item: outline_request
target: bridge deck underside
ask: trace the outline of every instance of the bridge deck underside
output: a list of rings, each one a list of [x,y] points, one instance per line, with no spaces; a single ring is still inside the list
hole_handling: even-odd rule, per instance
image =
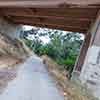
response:
[[[98,5],[91,5],[89,6],[65,6],[61,7],[63,6],[56,8],[57,7],[53,8],[46,8],[48,7],[41,8],[33,7],[35,8],[31,7],[1,7],[0,10],[1,13],[0,14],[4,17],[10,21],[11,21],[16,24],[21,24],[37,26],[41,27],[45,27],[59,29],[69,31],[85,33],[86,34],[91,24],[96,18],[96,16],[100,8],[100,6]]]

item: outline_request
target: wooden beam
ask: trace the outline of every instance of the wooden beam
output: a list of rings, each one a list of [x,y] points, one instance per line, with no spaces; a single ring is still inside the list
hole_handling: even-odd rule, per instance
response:
[[[84,62],[87,52],[88,49],[91,41],[91,33],[87,33],[87,35],[85,35],[85,39],[80,49],[80,52],[75,65],[74,67],[74,71],[78,71],[81,72]]]
[[[64,26],[68,27],[66,26],[71,26],[77,28],[89,29],[88,28],[90,23],[89,23],[86,21],[77,21],[64,19],[62,20],[58,20],[54,18],[51,19],[38,17],[38,18],[25,17],[21,17],[9,16],[11,20],[12,19],[14,21],[30,23],[33,22],[31,23],[44,24],[48,24],[58,26],[59,25]]]
[[[75,18],[69,17],[65,17],[51,16],[42,16],[34,15],[36,16],[32,15],[24,15],[20,14],[22,15],[12,14],[7,13],[5,14],[1,14],[4,16],[8,16],[21,17],[34,18],[34,19],[38,18],[43,19],[49,19],[62,20],[75,21],[79,21],[77,22],[81,21],[79,22],[85,22],[89,23],[93,21],[94,21],[94,19],[84,18]]]
[[[1,12],[6,15],[17,16],[33,17],[41,17],[39,16],[44,17],[54,17],[58,18],[56,17],[65,18],[78,19],[82,20],[80,19],[84,20],[82,19],[87,20],[91,20],[95,19],[95,17],[97,13],[98,9],[88,8],[87,9],[79,8],[81,9],[77,8],[68,8],[64,9],[66,8],[55,9],[51,8],[52,9],[47,8],[49,9],[40,8],[42,9],[37,8],[39,9],[33,8],[35,9],[31,8],[29,9],[23,8],[25,9],[19,8],[8,8],[4,9],[1,9]]]
[[[86,34],[87,30],[86,29],[82,29],[71,27],[72,26],[67,27],[58,25],[58,26],[47,24],[43,24],[31,23],[19,22],[15,22],[13,23],[25,25],[29,25],[38,27],[47,28],[55,29],[67,31],[78,32],[85,34]]]
[[[77,32],[86,33],[87,29],[76,27],[70,26],[58,25],[46,23],[34,23],[33,21],[29,22],[31,21],[28,21],[24,20],[26,21],[20,20],[21,21],[17,20],[13,20],[13,23],[18,24],[28,25],[40,27],[44,27],[56,29],[62,30],[69,31]]]
[[[3,7],[42,7],[40,8],[46,7],[44,8],[49,7],[49,8],[56,7],[63,7],[67,6],[74,7],[72,6],[82,7],[86,6],[89,7],[89,5],[94,4],[100,4],[100,0],[87,0],[89,1],[85,0],[80,0],[82,1],[78,0],[29,0],[31,1],[27,0],[0,0],[0,6]]]

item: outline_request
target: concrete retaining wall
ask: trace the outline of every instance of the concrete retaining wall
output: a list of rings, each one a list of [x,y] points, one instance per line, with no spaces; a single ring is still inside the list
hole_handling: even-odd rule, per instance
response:
[[[17,25],[10,22],[2,18],[0,18],[0,32],[7,35],[8,36],[13,39],[18,38],[20,37],[20,33],[22,29],[22,26],[21,25]]]
[[[95,95],[96,96],[100,98],[100,47],[97,46],[93,46],[89,48],[86,59],[85,58],[85,62],[83,66],[82,73],[81,71],[80,79],[83,84],[86,84],[89,89],[92,90]]]

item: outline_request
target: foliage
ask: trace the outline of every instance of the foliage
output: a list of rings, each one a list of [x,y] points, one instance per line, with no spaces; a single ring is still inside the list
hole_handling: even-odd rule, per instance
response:
[[[41,28],[36,28],[34,29],[33,29],[29,31],[24,31],[23,36],[25,42],[27,46],[33,50],[34,52],[40,56],[43,55],[47,55],[53,59],[59,64],[64,65],[66,70],[69,70],[71,72],[73,69],[73,67],[75,63],[76,58],[79,52],[80,46],[81,45],[83,40],[81,39],[81,35],[78,33],[68,32],[57,30],[48,29],[44,28],[45,29]],[[51,41],[46,44],[43,43],[40,38],[42,36],[48,36],[50,40]],[[31,39],[30,40],[29,35],[33,37],[33,39]]]
[[[25,39],[27,38],[23,39],[23,40],[28,47],[32,49],[31,44],[32,46],[33,41],[29,39]]]

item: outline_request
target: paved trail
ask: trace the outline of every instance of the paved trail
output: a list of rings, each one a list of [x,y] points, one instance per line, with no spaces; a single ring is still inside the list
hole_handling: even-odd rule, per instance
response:
[[[20,65],[17,77],[11,82],[9,82],[8,86],[4,92],[0,96],[0,100],[64,100],[63,96],[60,95],[56,87],[45,68],[43,64],[42,65],[42,61],[38,58],[39,57],[33,56],[28,59],[27,59],[25,63]]]

